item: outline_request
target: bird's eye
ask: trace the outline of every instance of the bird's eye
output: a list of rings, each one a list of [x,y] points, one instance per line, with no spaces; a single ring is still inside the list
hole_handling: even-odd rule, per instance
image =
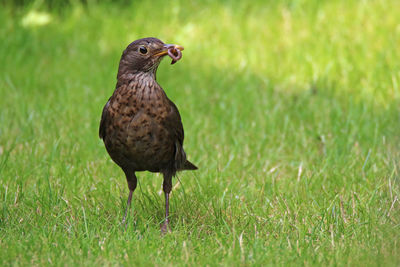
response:
[[[142,54],[147,54],[148,51],[146,47],[144,46],[140,46],[139,48],[139,52]]]

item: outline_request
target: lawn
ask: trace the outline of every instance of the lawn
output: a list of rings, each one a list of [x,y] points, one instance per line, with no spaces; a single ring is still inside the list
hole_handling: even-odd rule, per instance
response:
[[[318,266],[398,266],[400,262],[400,13],[397,0],[345,1],[207,1],[201,2],[152,0],[132,3],[89,1],[85,4],[75,1],[62,5],[55,1],[18,1],[13,4],[2,2],[0,8],[0,266],[94,266],[98,265],[217,266],[287,266],[295,265]],[[128,194],[124,173],[111,161],[97,132],[103,106],[114,90],[119,59],[124,48],[133,40],[149,36],[158,37],[167,43],[176,43],[185,47],[182,60],[171,66],[166,59],[159,67],[157,79],[180,110],[185,130],[185,149],[189,159],[199,167],[198,171],[182,172],[174,179],[171,197],[171,233],[161,236],[159,224],[163,221],[164,199],[161,188],[162,176],[146,172],[136,173],[139,180],[126,232],[121,224]]]

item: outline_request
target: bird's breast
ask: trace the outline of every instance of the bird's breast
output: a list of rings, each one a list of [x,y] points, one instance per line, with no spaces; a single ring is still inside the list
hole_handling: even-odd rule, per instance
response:
[[[172,158],[174,151],[174,141],[169,132],[164,126],[171,108],[169,105],[167,97],[161,87],[156,83],[151,83],[145,80],[134,80],[117,88],[110,100],[109,110],[110,118],[110,123],[108,129],[109,134],[106,142],[106,147],[114,149],[113,155],[122,155],[130,162],[136,162],[138,168],[150,168],[144,163],[156,161],[162,165],[165,164],[164,160]]]
[[[166,117],[170,109],[167,98],[163,90],[154,79],[150,79],[146,77],[140,77],[133,79],[126,84],[121,86],[114,92],[113,99],[111,99],[111,105],[113,109],[118,111],[121,116],[134,117],[138,112],[142,112],[158,121]]]

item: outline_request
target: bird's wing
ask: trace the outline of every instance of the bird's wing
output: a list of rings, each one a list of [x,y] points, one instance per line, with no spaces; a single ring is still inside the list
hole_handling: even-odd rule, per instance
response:
[[[184,132],[179,112],[176,106],[173,102],[169,100],[171,108],[170,114],[167,118],[169,119],[167,127],[170,132],[175,138],[175,162],[174,164],[175,170],[196,170],[197,166],[187,160],[185,152],[183,148]]]
[[[169,113],[166,118],[165,123],[166,128],[169,132],[174,138],[181,146],[183,145],[184,135],[184,131],[180,115],[178,109],[174,103],[170,100],[168,99],[171,109]]]
[[[106,126],[108,122],[109,116],[109,114],[108,109],[111,97],[110,98],[105,105],[102,112],[102,115],[100,123],[99,132],[99,137],[104,140],[106,132]]]
[[[174,168],[177,170],[181,170],[187,168],[186,165],[187,165],[186,154],[183,148],[184,131],[179,112],[176,106],[173,102],[168,99],[171,109],[165,121],[165,127],[173,137],[175,142],[175,157]]]

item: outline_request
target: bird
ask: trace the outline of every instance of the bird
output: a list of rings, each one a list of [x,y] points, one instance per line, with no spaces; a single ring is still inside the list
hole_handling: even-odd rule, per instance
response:
[[[162,59],[167,55],[172,58],[171,64],[176,63],[182,56],[183,46],[165,43],[155,37],[147,37],[135,41],[129,44],[123,52],[119,64],[115,90],[104,106],[100,121],[99,134],[111,159],[120,167],[126,176],[129,192],[125,214],[122,221],[126,228],[128,210],[131,206],[133,192],[135,191],[137,184],[136,172],[145,171],[163,174],[163,190],[165,197],[165,218],[160,226],[162,234],[170,231],[169,220],[169,195],[172,189],[172,178],[178,171],[199,169],[189,161],[183,148],[184,132],[180,114],[177,107],[167,96],[163,89],[156,80],[157,69]]]

